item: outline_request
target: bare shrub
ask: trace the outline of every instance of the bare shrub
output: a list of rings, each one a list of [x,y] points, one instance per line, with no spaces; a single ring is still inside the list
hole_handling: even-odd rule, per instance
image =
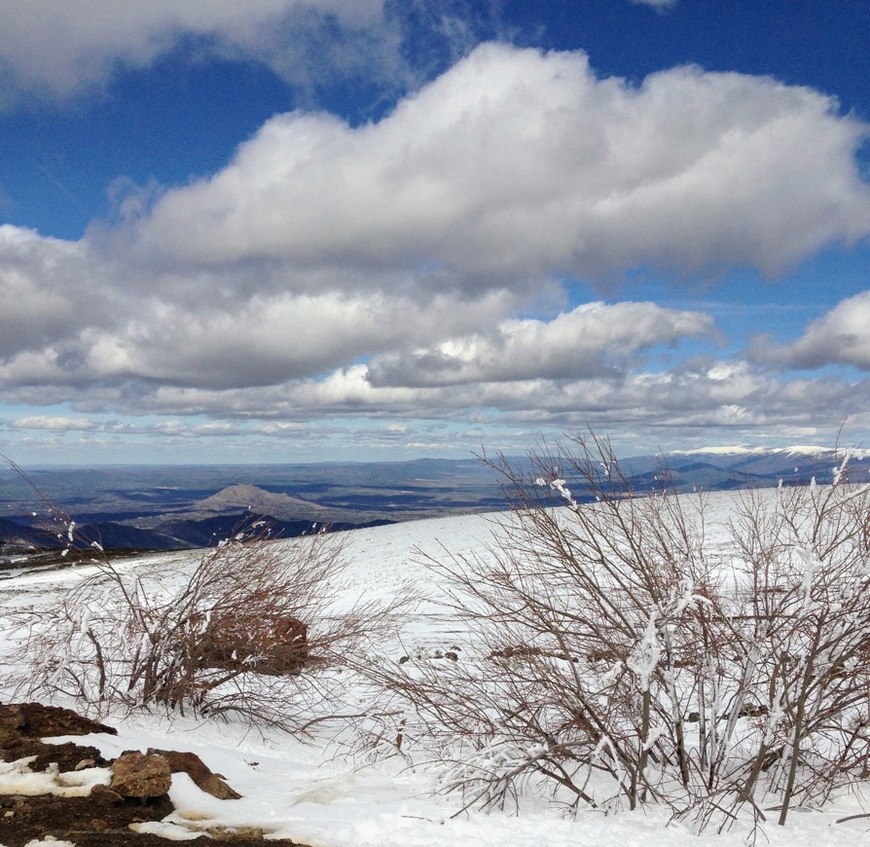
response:
[[[427,561],[446,591],[445,606],[467,627],[470,646],[460,661],[417,659],[368,669],[385,692],[381,712],[395,717],[373,735],[376,746],[412,757],[435,746],[441,753],[442,786],[463,793],[466,805],[503,805],[529,789],[547,790],[565,803],[610,810],[657,801],[692,820],[699,830],[713,823],[724,828],[744,814],[757,823],[775,806],[781,824],[793,806],[823,803],[841,783],[868,775],[868,652],[870,648],[870,566],[868,562],[868,489],[847,485],[843,464],[832,485],[746,494],[731,521],[727,555],[713,554],[705,541],[707,501],[703,495],[678,497],[666,489],[633,493],[606,440],[576,436],[552,453],[532,456],[534,471],[526,475],[503,459],[490,463],[503,474],[515,506],[487,556],[438,556]],[[592,494],[594,502],[578,504],[570,493],[574,484]],[[552,508],[553,492],[565,501],[562,508]]]
[[[31,617],[20,652],[29,669],[25,687],[30,696],[62,694],[90,704],[99,712],[111,706],[158,708],[201,716],[236,716],[253,722],[297,730],[340,713],[340,688],[333,672],[363,643],[388,631],[399,597],[390,608],[381,603],[354,601],[342,608],[335,606],[347,563],[341,537],[322,532],[290,541],[273,541],[259,529],[241,532],[204,553],[186,577],[167,571],[157,576],[140,574],[135,562],[117,564],[97,549],[88,574],[53,606]]]
[[[754,793],[763,774],[763,788],[778,800],[780,823],[784,823],[791,806],[821,804],[834,790],[853,779],[870,777],[870,556],[867,529],[870,501],[867,487],[845,483],[846,457],[834,473],[834,484],[780,490],[771,507],[763,503],[757,493],[747,495],[732,521],[732,537],[743,571],[742,635],[747,657],[743,679],[744,702],[755,701],[763,710],[764,717],[748,773],[739,773],[741,790]]]

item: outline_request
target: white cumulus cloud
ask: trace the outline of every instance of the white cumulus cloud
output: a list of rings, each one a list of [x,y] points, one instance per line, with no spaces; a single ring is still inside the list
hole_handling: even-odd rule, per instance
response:
[[[381,27],[383,0],[183,0],[150,0],[141,3],[128,0],[33,0],[0,0],[0,80],[5,72],[7,87],[26,93],[65,97],[108,80],[119,61],[131,67],[144,67],[177,46],[182,37],[205,39],[211,49],[260,59],[273,65],[280,72],[292,73],[289,52],[309,38],[327,16],[351,32]]]
[[[750,264],[774,275],[832,242],[853,241],[870,232],[870,188],[860,180],[854,155],[868,127],[837,112],[835,102],[811,90],[744,75],[680,68],[652,75],[637,89],[620,79],[598,79],[581,53],[549,54],[488,43],[376,123],[353,129],[334,117],[296,112],[275,117],[241,148],[233,162],[214,177],[167,193],[130,235],[144,255],[160,254],[168,261],[206,266],[255,261],[345,265],[385,269],[416,263],[445,268],[470,278],[546,273],[603,276],[642,264],[688,272],[728,264]]]
[[[864,291],[843,301],[819,319],[809,324],[800,338],[791,344],[775,345],[767,338],[759,338],[752,352],[757,359],[779,365],[795,368],[816,368],[831,364],[851,365],[863,370],[870,370],[870,291]]]
[[[626,303],[613,304],[592,303],[581,306],[550,321],[528,319],[503,321],[491,334],[449,339],[432,348],[377,357],[369,364],[369,380],[376,385],[430,386],[469,383],[514,381],[528,379],[572,379],[615,376],[627,366],[637,352],[656,345],[676,345],[682,338],[708,336],[714,333],[713,320],[703,313],[666,309],[651,303]]]

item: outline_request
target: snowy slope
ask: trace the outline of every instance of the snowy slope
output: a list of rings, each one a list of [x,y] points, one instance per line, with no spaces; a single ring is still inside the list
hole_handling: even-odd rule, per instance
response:
[[[168,837],[190,837],[191,829],[218,824],[260,826],[276,837],[288,837],[318,847],[417,847],[443,845],[596,847],[678,847],[682,845],[744,845],[743,832],[695,835],[679,824],[668,824],[668,812],[661,808],[610,816],[582,810],[573,818],[542,800],[526,802],[520,816],[472,811],[455,816],[458,799],[433,795],[431,776],[424,767],[414,772],[395,759],[373,764],[348,754],[332,726],[308,743],[283,735],[261,733],[246,726],[142,715],[108,717],[119,730],[118,737],[93,735],[79,741],[97,746],[109,758],[127,749],[152,747],[192,750],[243,795],[239,801],[218,801],[201,792],[186,775],[174,775],[171,795],[178,812],[157,828]],[[421,521],[355,531],[347,535],[347,552],[351,560],[346,599],[362,594],[390,595],[410,579],[422,595],[432,597],[438,591],[422,562],[422,555],[484,554],[504,515],[479,515]],[[766,825],[763,837],[772,845],[799,847],[870,844],[870,821],[864,818],[837,824],[838,819],[864,811],[859,796],[843,796],[826,813],[795,813],[786,828]],[[9,652],[9,612],[43,605],[51,595],[70,587],[88,568],[81,568],[25,575],[0,582],[0,613],[7,624],[4,651]],[[448,620],[432,618],[425,603],[403,622],[403,642],[439,644],[452,637],[461,637]],[[122,566],[155,573],[170,581],[196,562],[196,553],[143,556]],[[714,548],[722,542],[716,526],[726,520],[733,494],[714,494],[710,502],[708,540]],[[7,685],[0,695],[5,702],[12,694]]]

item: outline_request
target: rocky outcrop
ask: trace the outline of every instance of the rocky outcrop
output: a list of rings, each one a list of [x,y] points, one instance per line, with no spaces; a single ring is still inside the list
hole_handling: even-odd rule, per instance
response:
[[[52,763],[56,763],[61,771],[72,771],[89,766],[104,766],[106,762],[96,747],[78,745],[71,742],[60,744],[50,744],[43,742],[41,738],[68,735],[83,735],[100,732],[116,734],[114,729],[79,715],[67,709],[46,706],[36,703],[0,705],[0,761],[11,762],[26,758],[31,759],[30,768],[34,771],[43,771]]]
[[[112,767],[112,776],[109,789],[125,798],[137,798],[143,800],[160,797],[168,793],[171,783],[171,769],[165,756],[154,753],[143,754],[139,751],[126,751],[114,760]]]
[[[82,716],[68,709],[47,706],[37,703],[14,704],[0,705],[0,741],[4,733],[10,733],[20,738],[38,738],[68,735],[86,735],[92,733],[102,733],[117,734],[115,729]]]
[[[96,798],[102,802],[129,799],[145,800],[161,797],[169,791],[172,773],[186,772],[200,789],[219,799],[237,799],[241,796],[227,784],[221,775],[213,773],[197,755],[191,752],[149,749],[146,753],[135,751],[124,752],[113,761],[104,759],[96,747],[78,745],[71,742],[52,744],[41,741],[43,737],[97,733],[117,734],[115,729],[82,716],[70,710],[33,703],[0,705],[0,760],[10,762],[26,758],[31,759],[29,766],[32,771],[43,771],[53,765],[61,772],[75,771],[87,767],[111,766],[112,776],[109,787],[99,785]]]
[[[0,844],[10,847],[24,847],[33,842],[54,839],[94,847],[115,847],[122,844],[137,847],[162,847],[170,841],[139,829],[143,823],[163,820],[174,811],[168,794],[172,773],[186,772],[200,789],[220,799],[235,799],[239,796],[220,775],[212,772],[195,753],[150,749],[145,753],[129,750],[110,762],[102,758],[96,748],[80,746],[70,742],[54,745],[41,741],[39,737],[96,732],[117,733],[113,728],[97,723],[68,710],[27,703],[0,706],[0,759],[17,762],[27,770],[54,773],[60,786],[65,773],[90,767],[111,767],[110,785],[95,783],[86,797],[52,793],[20,795],[0,792]],[[245,847],[264,842],[265,831],[257,828],[216,828],[205,829],[203,833],[221,842],[222,847]],[[303,847],[290,839],[270,839],[269,844]]]
[[[158,750],[151,748],[146,752],[150,755],[159,755],[165,758],[172,773],[185,772],[201,790],[219,799],[238,799],[242,797],[228,785],[220,774],[213,773],[196,754],[189,752]]]

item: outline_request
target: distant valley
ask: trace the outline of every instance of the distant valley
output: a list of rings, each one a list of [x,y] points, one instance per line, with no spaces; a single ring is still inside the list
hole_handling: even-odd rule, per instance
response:
[[[336,530],[431,517],[505,509],[507,505],[503,476],[482,462],[472,458],[465,460],[425,460],[385,463],[231,466],[48,468],[24,469],[32,485],[9,467],[0,467],[0,565],[53,554],[69,544],[66,516],[76,522],[76,535],[116,551],[172,550],[207,546],[233,534],[243,524],[265,518],[274,536],[294,537],[324,527]],[[638,493],[669,486],[678,491],[732,489],[829,481],[843,456],[814,448],[747,450],[736,449],[633,457],[620,461],[627,487]],[[870,451],[854,451],[848,469],[855,480],[868,481]],[[568,475],[567,481],[578,501],[589,495],[581,483]],[[535,471],[524,458],[512,462],[532,479]]]

